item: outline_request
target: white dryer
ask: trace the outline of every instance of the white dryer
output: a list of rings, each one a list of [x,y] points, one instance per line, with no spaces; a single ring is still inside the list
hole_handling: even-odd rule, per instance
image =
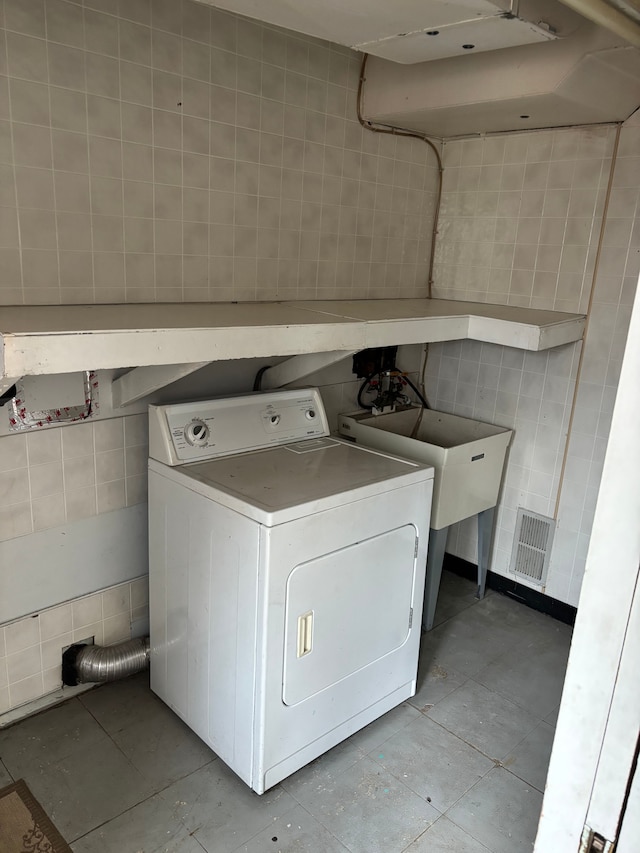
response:
[[[151,687],[252,789],[261,793],[415,693],[433,476],[433,468],[330,437],[319,390],[304,389],[150,408],[149,514],[150,561]]]

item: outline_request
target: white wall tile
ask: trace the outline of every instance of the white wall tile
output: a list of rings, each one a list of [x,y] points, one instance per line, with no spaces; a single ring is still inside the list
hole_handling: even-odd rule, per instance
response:
[[[103,645],[104,628],[104,624],[101,620],[81,627],[75,628],[72,633],[74,643],[82,642],[92,638],[95,645]]]
[[[129,584],[124,584],[112,588],[102,593],[102,610],[104,619],[124,613],[129,613],[131,606],[131,602]]]
[[[38,618],[26,617],[16,622],[5,625],[6,654],[11,655],[38,644],[40,640]]]
[[[111,645],[126,640],[130,638],[130,612],[128,609],[126,613],[121,613],[104,619],[104,637],[103,641],[105,645]]]
[[[129,477],[125,479],[126,505],[130,506],[146,502],[148,490],[148,479],[146,473]]]
[[[73,643],[93,637],[95,643],[100,645],[118,642],[129,639],[131,635],[131,623],[134,619],[143,621],[148,618],[148,579],[144,577],[64,604],[0,627],[0,714],[55,690],[61,686],[61,664],[63,650]]]
[[[31,506],[30,502],[24,502],[0,508],[0,540],[5,540],[18,537],[32,532],[33,528]]]
[[[123,479],[125,473],[124,450],[121,448],[119,449],[96,453],[96,481],[98,484],[111,482]]]
[[[85,626],[102,621],[102,599],[100,594],[95,594],[75,600],[72,605],[73,630],[79,629]]]
[[[31,495],[32,499],[35,499],[62,493],[63,489],[63,485],[62,466],[61,462],[54,462],[39,465],[31,466],[29,470],[29,475]]]
[[[148,604],[149,598],[149,588],[148,579],[145,577],[132,581],[130,585],[131,603],[132,610],[135,610]]]
[[[71,522],[90,517],[97,513],[97,503],[95,487],[91,486],[77,489],[67,489],[64,496],[65,500],[65,504],[66,518],[67,522]]]
[[[490,301],[546,309],[585,311],[588,304],[614,134],[612,127],[543,131],[475,140],[473,148],[465,148],[465,140],[444,145],[445,181],[436,259],[434,295],[462,299],[484,299],[484,287]],[[585,556],[576,554],[577,537],[588,532],[594,507],[583,507],[585,489],[597,489],[626,333],[626,317],[620,318],[620,306],[629,306],[635,289],[635,277],[625,276],[638,206],[640,174],[628,167],[625,152],[637,157],[630,140],[634,130],[623,128],[593,304],[559,509],[561,533],[553,550],[547,593],[576,605]],[[544,513],[554,512],[581,345],[570,345],[544,353],[530,353],[499,347],[485,349],[494,364],[500,365],[498,376],[479,367],[476,395],[471,402],[469,368],[461,375],[460,349],[444,343],[437,369],[429,374],[429,384],[432,406],[515,427],[500,508],[513,514],[519,505]],[[506,574],[513,533],[512,525],[500,530],[492,569]],[[487,164],[508,163],[508,168],[476,175],[460,167],[466,156]],[[466,559],[473,559],[475,546],[467,536],[455,534],[448,548]],[[496,207],[480,194],[499,188]],[[490,382],[497,390],[494,405],[483,390]],[[493,230],[491,253],[478,242]]]
[[[73,425],[65,427],[62,431],[62,440],[63,454],[65,461],[76,457],[93,456],[94,451],[93,424],[89,423]]]
[[[22,435],[5,436],[0,443],[0,472],[15,469],[28,467],[27,466],[26,436]]]
[[[371,252],[360,245],[359,263],[352,264],[356,233],[344,212],[383,210],[387,215],[376,249],[386,249],[379,259],[395,266],[386,284],[404,295],[424,294],[430,233],[420,219],[433,202],[436,175],[434,159],[425,145],[366,132],[357,122],[355,108],[359,58],[345,49],[218,12],[198,3],[184,3],[184,12],[202,24],[185,28],[178,15],[153,16],[150,27],[129,20],[130,6],[84,11],[84,38],[75,39],[73,26],[43,30],[37,22],[39,5],[23,5],[21,17],[38,36],[10,32],[13,118],[19,194],[13,207],[6,207],[4,231],[22,253],[20,302],[142,301],[198,299],[235,298],[314,297],[331,289],[344,296],[374,296],[379,269],[370,267]],[[320,229],[297,214],[288,233],[256,220],[258,188],[285,203],[298,200],[289,193],[311,175],[326,183],[327,193],[304,201],[316,201],[328,232],[337,237],[320,265]],[[210,165],[212,189],[225,191],[236,201],[235,243],[230,243],[226,273],[212,263],[234,222],[197,203],[197,189],[208,194]],[[171,209],[174,226],[169,232],[144,204],[141,191],[135,206],[123,186],[123,178],[155,190],[156,203],[174,189],[182,205]],[[34,279],[27,262],[31,248],[49,255]],[[461,166],[465,183],[476,186],[482,173],[479,162]],[[504,179],[519,187],[521,164],[514,161]],[[273,263],[273,278],[257,275],[258,259]],[[153,264],[154,240],[163,244],[164,263]],[[171,111],[179,100],[188,105],[181,123]],[[385,192],[375,192],[378,173],[385,179]],[[203,35],[214,17],[212,44]],[[341,181],[355,190],[341,195]],[[284,157],[288,167],[283,177],[278,173]],[[59,44],[57,38],[74,39],[74,44]],[[261,92],[270,109],[261,111]],[[286,56],[286,70],[274,64]],[[22,225],[20,246],[17,239],[17,221]],[[85,263],[94,251],[97,264]],[[90,183],[92,216],[88,219]],[[430,189],[430,199],[417,198]],[[172,246],[172,233],[181,237]]]
[[[43,695],[56,691],[62,686],[61,668],[60,664],[48,669],[44,669],[42,673],[42,685]]]
[[[97,499],[98,513],[107,512],[121,508],[126,505],[125,481],[121,479],[110,482],[102,483],[97,486]]]
[[[123,418],[112,419],[99,421],[94,424],[95,449],[97,453],[105,451],[112,451],[124,447],[124,441]]]
[[[27,677],[34,675],[42,671],[41,651],[40,644],[6,656],[8,684],[12,684]]]
[[[43,611],[39,616],[40,638],[43,642],[68,633],[73,629],[72,607],[69,603]]]
[[[9,685],[9,691],[10,707],[14,708],[26,703],[43,695],[44,692],[42,672],[36,674]]]
[[[41,646],[42,666],[43,671],[57,666],[59,671],[61,666],[63,650],[69,647],[73,642],[73,637],[72,632],[68,632],[61,635],[43,642]]]
[[[32,510],[34,531],[48,529],[63,524],[65,520],[65,511],[64,502],[61,498],[61,495],[51,495],[32,500]]]
[[[41,464],[60,461],[62,452],[61,447],[61,431],[56,428],[49,428],[39,431],[29,432],[27,436],[28,457],[30,465],[39,465]]]

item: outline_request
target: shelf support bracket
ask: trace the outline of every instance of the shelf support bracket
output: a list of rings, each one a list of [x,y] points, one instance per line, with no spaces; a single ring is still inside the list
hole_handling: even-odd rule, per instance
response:
[[[112,399],[114,408],[124,407],[196,371],[210,363],[209,362],[191,363],[154,366],[142,366],[133,369],[112,381]]]
[[[317,371],[330,366],[352,355],[358,350],[347,350],[343,351],[334,351],[304,354],[294,356],[267,370],[263,373],[262,385],[263,389],[275,389],[298,381]]]
[[[6,392],[11,390],[21,377],[0,377],[0,397],[5,395]],[[10,400],[10,397],[6,398]]]

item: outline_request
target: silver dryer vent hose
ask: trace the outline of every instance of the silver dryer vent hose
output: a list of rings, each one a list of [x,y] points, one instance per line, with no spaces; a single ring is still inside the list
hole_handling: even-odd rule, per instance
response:
[[[84,683],[109,682],[132,675],[146,668],[149,663],[150,638],[138,638],[112,646],[105,647],[94,645],[87,645],[71,647],[75,653],[72,659],[67,660],[67,668],[73,670],[63,678],[65,684]]]

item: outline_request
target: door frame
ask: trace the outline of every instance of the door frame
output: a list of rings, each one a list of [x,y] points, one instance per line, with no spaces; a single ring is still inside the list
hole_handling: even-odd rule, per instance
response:
[[[547,853],[551,850],[582,851],[581,840],[588,817],[599,822],[590,828],[613,841],[606,833],[618,825],[633,757],[622,733],[614,732],[605,740],[616,691],[628,691],[628,665],[621,671],[623,652],[635,662],[635,673],[640,665],[640,646],[631,642],[625,648],[640,565],[640,328],[640,285],[636,291],[604,465],[584,577],[534,853]],[[615,806],[611,801],[603,812],[591,794],[611,785],[618,793]],[[607,786],[597,785],[599,766],[607,769]],[[613,748],[623,756],[613,763],[608,753]],[[635,747],[636,736],[625,738]]]

